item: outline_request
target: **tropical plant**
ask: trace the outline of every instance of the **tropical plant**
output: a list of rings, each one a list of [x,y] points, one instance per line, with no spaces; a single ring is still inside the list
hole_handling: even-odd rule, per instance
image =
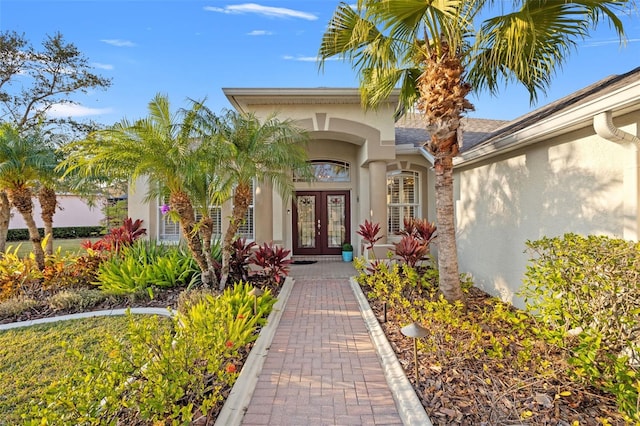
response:
[[[233,282],[248,281],[249,279],[249,267],[250,259],[253,253],[253,249],[257,244],[253,241],[249,241],[245,238],[236,238],[232,244],[232,253],[229,262],[229,272],[230,278]]]
[[[413,268],[416,264],[427,256],[429,250],[428,245],[414,236],[404,235],[400,241],[394,244],[396,255],[403,259],[404,262]]]
[[[103,292],[112,295],[138,295],[146,291],[152,298],[153,294],[153,287],[168,288],[179,286],[188,286],[193,283],[197,276],[197,267],[192,257],[186,253],[178,246],[164,246],[156,245],[155,242],[140,241],[130,246],[125,246],[121,251],[120,256],[113,256],[99,265],[96,283]]]
[[[368,244],[365,248],[365,251],[369,249],[375,258],[374,247],[375,243],[381,239],[383,235],[379,235],[380,231],[380,225],[365,219],[364,223],[359,225],[359,230],[358,228],[357,234],[363,237],[364,242]]]
[[[293,193],[293,175],[300,176],[311,179],[312,175],[304,144],[308,139],[307,133],[296,125],[292,120],[280,120],[274,114],[262,120],[253,114],[227,110],[221,117],[212,116],[208,123],[210,135],[216,135],[220,158],[218,159],[223,166],[220,171],[235,187],[233,198],[233,209],[231,219],[223,240],[222,273],[220,283],[220,289],[224,288],[228,281],[230,269],[230,259],[233,252],[233,243],[240,225],[246,216],[252,197],[252,182],[256,180],[270,183],[285,199]]]
[[[429,222],[427,219],[411,218],[405,218],[403,221],[405,227],[397,232],[398,235],[414,237],[428,245],[436,236],[436,226],[433,222]]]
[[[20,133],[16,127],[5,124],[0,129],[0,188],[4,189],[11,206],[15,207],[22,216],[27,226],[32,244],[36,263],[41,271],[45,266],[45,254],[41,243],[42,239],[33,216],[33,202],[34,190],[37,186],[40,178],[45,174],[52,173],[56,163],[55,153],[52,147],[47,145],[38,131]],[[49,239],[53,237],[51,232]]]
[[[198,130],[198,121],[197,117],[203,106],[202,102],[193,101],[190,109],[182,109],[177,113],[171,113],[169,100],[166,95],[157,94],[148,106],[149,113],[148,117],[132,122],[125,119],[108,129],[96,131],[87,139],[70,144],[65,148],[69,155],[63,164],[67,169],[67,173],[79,171],[88,176],[109,176],[113,178],[126,178],[134,182],[139,179],[146,178],[155,184],[149,185],[147,200],[154,200],[168,192],[169,204],[172,212],[177,215],[183,235],[194,258],[202,272],[202,283],[209,284],[215,275],[207,263],[196,227],[195,211],[189,192],[189,185],[202,173],[216,173],[215,163],[208,164],[208,169],[204,169],[206,158],[212,158],[209,144]]]
[[[6,252],[0,258],[0,302],[9,299],[24,295],[28,289],[38,286],[42,278],[42,274],[35,263],[32,257],[21,258],[18,254],[19,246],[13,248],[9,246]]]
[[[260,245],[251,258],[251,263],[256,265],[263,269],[257,273],[266,278],[270,282],[280,284],[289,272],[289,264],[291,263],[291,259],[287,259],[291,251],[267,242]]]
[[[199,219],[195,227],[202,241],[204,257],[210,270],[215,271],[215,278],[219,280],[220,260],[213,255],[218,248],[219,240],[214,238],[214,225],[217,221],[214,217],[214,212],[219,211],[222,204],[231,198],[233,189],[232,182],[223,174],[206,173],[202,172],[188,183],[188,191],[191,196],[196,214]],[[211,167],[211,163],[219,157],[216,152],[216,144],[217,136],[213,134],[202,135],[210,143],[206,145],[212,150],[209,155],[203,155],[202,159],[207,162],[202,166],[205,171],[216,170],[217,166]],[[201,116],[203,128],[207,129],[207,124],[213,115],[208,109],[203,107]]]
[[[509,9],[504,2],[488,0],[421,1],[411,0],[358,0],[355,5],[340,2],[323,36],[319,51],[320,67],[331,57],[340,57],[350,62],[359,75],[363,107],[375,108],[389,98],[392,92],[399,86],[398,117],[415,108],[423,114],[430,139],[425,146],[434,159],[436,206],[436,219],[438,226],[438,261],[440,276],[440,288],[448,301],[464,300],[459,278],[453,203],[453,158],[458,154],[462,131],[460,123],[463,114],[473,108],[467,97],[472,90],[488,89],[494,95],[502,83],[517,81],[528,90],[532,102],[551,84],[555,71],[560,67],[571,50],[603,20],[611,23],[621,40],[624,35],[622,23],[617,15],[633,0],[577,1],[550,1],[530,0],[514,1]]]
[[[104,236],[99,240],[93,242],[90,240],[85,241],[81,246],[86,250],[99,251],[110,251],[119,252],[121,248],[130,246],[137,240],[146,235],[146,228],[142,228],[143,221],[140,218],[134,221],[130,218],[126,218],[120,227],[112,228],[109,233]]]

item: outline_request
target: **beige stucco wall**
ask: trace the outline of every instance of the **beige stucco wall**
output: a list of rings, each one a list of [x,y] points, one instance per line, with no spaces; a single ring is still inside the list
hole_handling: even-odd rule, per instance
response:
[[[523,280],[528,258],[525,242],[546,236],[551,237],[570,232],[585,234],[602,234],[619,237],[625,237],[625,221],[629,221],[629,215],[634,215],[632,222],[637,223],[637,148],[620,145],[597,136],[592,127],[585,127],[577,131],[548,140],[509,154],[467,167],[459,167],[455,174],[455,189],[458,249],[460,271],[472,273],[476,285],[519,306],[523,304],[516,294]],[[640,118],[636,115],[618,119],[616,124],[637,135]],[[635,169],[634,182],[630,182],[625,168]],[[629,197],[633,198],[634,212],[629,211]],[[635,188],[635,195],[628,192],[630,187]]]

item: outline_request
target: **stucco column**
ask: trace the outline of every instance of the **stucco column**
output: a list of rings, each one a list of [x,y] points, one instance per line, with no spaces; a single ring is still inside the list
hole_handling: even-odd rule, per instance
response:
[[[255,235],[255,239],[258,244],[273,241],[273,207],[272,186],[270,182],[264,181],[260,181],[256,183],[254,202],[254,213]]]
[[[382,237],[378,243],[385,244],[387,241],[387,230],[388,226],[387,211],[387,198],[386,167],[386,162],[382,161],[374,161],[369,163],[369,182],[370,204],[369,220],[380,225]]]

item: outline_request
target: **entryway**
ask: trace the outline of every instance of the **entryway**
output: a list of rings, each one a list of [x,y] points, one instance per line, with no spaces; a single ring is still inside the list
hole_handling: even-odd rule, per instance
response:
[[[337,190],[335,191],[297,191],[295,201],[293,205],[293,255],[340,255],[342,243],[349,239],[350,221],[350,191]]]

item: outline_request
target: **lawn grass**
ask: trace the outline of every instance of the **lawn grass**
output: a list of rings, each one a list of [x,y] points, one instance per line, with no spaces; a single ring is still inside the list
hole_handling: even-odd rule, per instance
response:
[[[20,414],[32,404],[38,403],[49,385],[56,380],[77,372],[78,364],[73,356],[67,354],[68,350],[77,350],[90,356],[100,357],[103,352],[101,345],[105,340],[106,335],[118,336],[126,332],[128,320],[126,316],[112,316],[81,319],[32,326],[23,328],[0,331],[0,426],[21,424]],[[62,342],[66,342],[68,348],[64,347]]]
[[[92,238],[63,239],[54,239],[54,253],[59,248],[61,249],[61,253],[70,252],[76,254],[82,252],[81,244],[88,240],[94,242],[101,238]],[[18,253],[20,257],[28,256],[32,251],[32,243],[29,241],[15,241],[11,242],[7,242],[7,248],[11,247],[11,251],[19,246]]]

